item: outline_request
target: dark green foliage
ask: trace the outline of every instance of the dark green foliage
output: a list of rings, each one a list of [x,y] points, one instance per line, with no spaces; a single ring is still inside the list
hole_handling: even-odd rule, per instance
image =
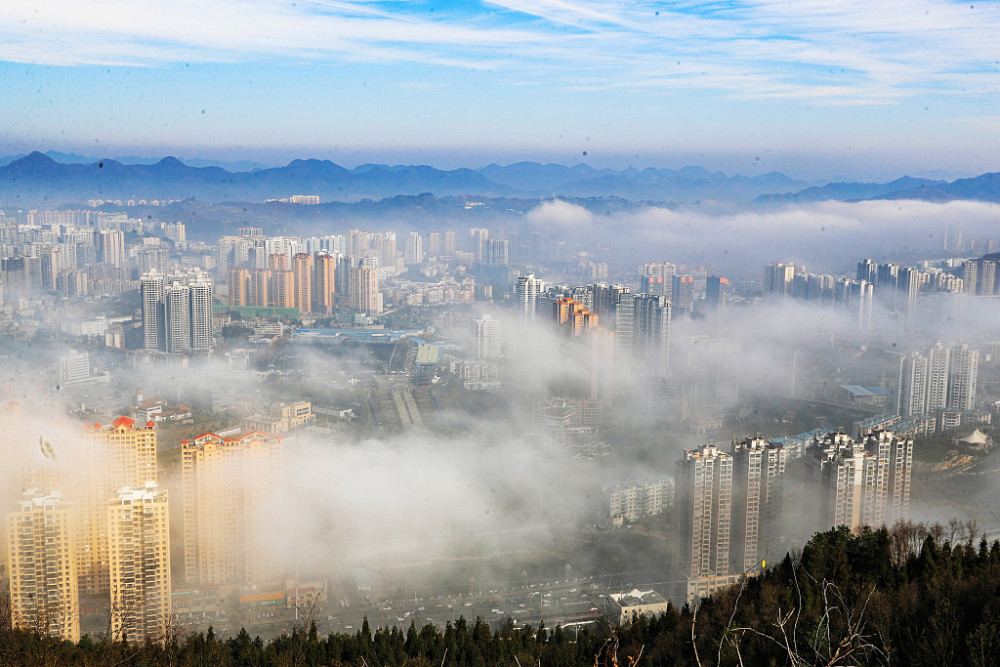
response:
[[[440,630],[433,626],[371,629],[367,619],[356,633],[320,636],[314,623],[266,642],[242,630],[233,638],[222,640],[211,630],[165,643],[134,645],[86,637],[75,645],[0,625],[0,665],[73,665],[267,667],[285,666],[478,667],[539,665],[543,667],[640,666],[749,665],[995,665],[1000,657],[1000,543],[950,543],[941,535],[925,537],[917,552],[899,545],[900,540],[921,544],[904,528],[865,530],[857,535],[843,527],[815,535],[796,558],[789,554],[767,572],[705,600],[698,610],[671,607],[655,618],[639,617],[626,627],[614,630],[605,619],[581,628],[516,627],[511,619],[493,631],[481,618],[471,622],[462,618]]]

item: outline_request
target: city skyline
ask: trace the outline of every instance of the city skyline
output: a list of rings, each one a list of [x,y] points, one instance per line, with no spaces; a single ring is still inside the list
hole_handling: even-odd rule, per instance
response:
[[[425,164],[445,168],[534,160],[617,168],[697,164],[733,173],[758,174],[776,170],[807,178],[866,177],[938,172],[965,174],[998,171],[999,118],[988,111],[997,96],[996,5],[928,2],[870,5],[754,2],[728,4],[571,2],[415,3],[380,2],[216,3],[210,11],[180,3],[125,6],[109,1],[81,8],[59,1],[2,9],[0,67],[7,85],[7,125],[0,138],[5,154],[48,148],[90,155],[175,155],[281,164],[297,157],[319,157],[351,166],[367,162]]]

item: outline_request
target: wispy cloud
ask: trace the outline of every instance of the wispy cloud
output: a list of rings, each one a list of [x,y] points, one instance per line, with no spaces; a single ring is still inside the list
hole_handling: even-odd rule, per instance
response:
[[[175,62],[266,62],[276,59],[314,59],[342,62],[421,63],[432,66],[490,70],[520,82],[541,82],[592,89],[677,90],[696,88],[739,97],[811,99],[830,104],[882,104],[930,90],[959,95],[996,90],[998,4],[966,4],[936,0],[886,0],[876,3],[853,0],[736,0],[732,2],[622,2],[615,0],[500,0],[454,3],[318,0],[291,3],[268,0],[219,0],[209,3],[186,0],[151,0],[147,2],[39,0],[31,3],[6,3],[0,10],[0,61],[59,65],[156,65]]]

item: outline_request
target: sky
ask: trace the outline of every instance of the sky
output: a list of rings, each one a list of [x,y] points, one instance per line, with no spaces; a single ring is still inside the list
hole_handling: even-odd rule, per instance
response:
[[[50,149],[92,156],[171,155],[282,164],[297,157],[319,157],[348,166],[369,162],[418,163],[444,168],[534,160],[608,167],[676,167],[693,164],[748,174],[778,170],[800,177],[827,178],[1000,171],[1000,2],[921,0],[721,0],[713,2],[648,2],[641,0],[358,1],[184,0],[39,0],[0,5],[1,154]]]

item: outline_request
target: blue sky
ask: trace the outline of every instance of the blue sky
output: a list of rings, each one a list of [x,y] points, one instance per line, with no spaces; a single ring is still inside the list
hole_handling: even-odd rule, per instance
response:
[[[503,0],[497,2],[192,0],[92,1],[37,0],[0,6],[1,154],[48,148],[90,155],[163,154],[282,163],[294,157],[322,157],[347,165],[366,162],[425,163],[447,168],[530,159],[620,167],[703,165],[735,172],[782,170],[816,177],[893,175],[941,170],[972,173],[1000,170],[1000,2],[942,2],[938,0],[774,0],[694,2]]]

